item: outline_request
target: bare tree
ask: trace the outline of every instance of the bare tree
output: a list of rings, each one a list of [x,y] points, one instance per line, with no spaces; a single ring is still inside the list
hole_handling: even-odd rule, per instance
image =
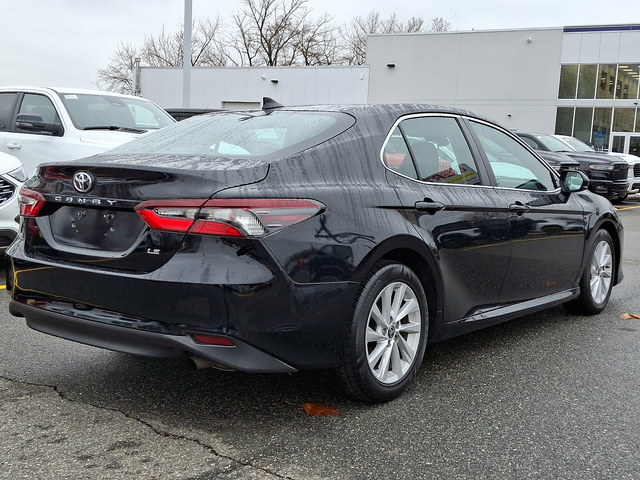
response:
[[[333,18],[327,14],[323,14],[319,19],[305,22],[301,27],[297,38],[294,45],[295,55],[294,62],[299,62],[306,66],[311,66],[332,65],[340,62],[340,52],[341,48],[338,36],[339,29],[332,24]]]
[[[135,59],[141,56],[140,50],[128,43],[119,42],[116,52],[110,57],[109,63],[106,68],[101,68],[97,70],[97,79],[96,86],[101,89],[121,93],[126,93],[131,94],[133,89],[132,80],[132,73],[135,63]]]
[[[129,43],[125,44],[120,42],[114,54],[110,57],[108,66],[97,70],[97,80],[96,84],[99,88],[120,93],[132,93],[132,71],[134,67],[136,58],[140,58],[142,66],[171,67],[181,67],[183,62],[183,28],[180,24],[179,32],[167,33],[163,25],[161,32],[156,36],[146,35],[142,47],[136,48]],[[199,22],[192,30],[192,55],[191,60],[192,66],[217,66],[226,64],[227,56],[224,50],[221,34],[221,20],[217,17],[213,20],[207,19]]]
[[[439,32],[451,30],[451,24],[440,17],[430,19],[427,27],[423,18],[419,16],[412,17],[405,23],[394,13],[387,18],[382,18],[377,10],[373,10],[365,16],[356,16],[348,25],[336,26],[328,13],[316,18],[311,17],[312,10],[307,7],[308,0],[241,0],[241,7],[232,17],[232,24],[226,28],[219,18],[200,20],[192,30],[192,66],[223,66],[228,64],[254,66],[300,65],[312,66],[341,64],[360,65],[365,63],[367,36],[371,34],[415,33],[428,31]],[[132,70],[138,57],[142,66],[171,67],[181,67],[183,60],[183,27],[173,33],[167,32],[164,27],[157,36],[147,35],[141,47],[120,43],[106,68],[97,70],[97,86],[103,89],[125,93],[130,93],[132,89]]]
[[[365,17],[359,16],[355,17],[348,26],[343,26],[341,31],[344,51],[343,54],[343,63],[354,65],[360,65],[365,63],[366,59],[366,55],[367,35],[374,34],[413,33],[443,31],[447,31],[451,29],[450,23],[445,21],[441,18],[434,18],[430,21],[429,28],[426,28],[424,19],[419,16],[413,16],[405,23],[398,19],[397,15],[394,12],[389,18],[385,19],[380,17],[380,13],[374,9]]]
[[[451,24],[443,19],[442,17],[435,17],[430,20],[430,25],[428,31],[431,32],[445,32],[451,30]]]
[[[264,65],[271,66],[292,64],[296,59],[295,43],[301,32],[309,15],[310,11],[306,6],[308,0],[242,0],[243,7],[233,15],[233,19],[236,31],[232,33],[231,46],[239,57],[235,62],[240,65],[248,64],[250,66]]]
[[[360,65],[365,63],[366,57],[366,51],[367,35],[371,34],[386,33],[397,33],[406,32],[408,27],[414,32],[421,31],[423,22],[421,17],[412,17],[407,28],[398,18],[394,12],[388,19],[382,19],[379,12],[374,9],[364,17],[360,16],[354,17],[348,26],[343,26],[342,32],[343,46],[344,50],[343,57],[343,63],[354,65]]]

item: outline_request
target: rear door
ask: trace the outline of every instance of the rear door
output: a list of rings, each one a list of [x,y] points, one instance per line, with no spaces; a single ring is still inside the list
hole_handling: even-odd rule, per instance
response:
[[[495,189],[489,184],[481,163],[476,161],[461,128],[458,117],[449,115],[421,115],[403,118],[396,126],[387,142],[383,156],[388,169],[389,183],[395,187],[406,215],[411,219],[425,242],[434,251],[443,284],[443,314],[449,322],[469,316],[483,308],[490,308],[498,303],[500,290],[509,262],[509,243],[507,201],[496,202]]]

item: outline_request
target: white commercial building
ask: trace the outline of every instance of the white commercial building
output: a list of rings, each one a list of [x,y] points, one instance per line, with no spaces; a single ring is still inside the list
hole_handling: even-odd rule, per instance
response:
[[[366,67],[254,67],[192,68],[190,106],[200,108],[257,108],[263,96],[268,96],[285,105],[324,103],[393,103],[402,102],[440,104],[471,110],[496,120],[509,128],[525,131],[570,134],[592,143],[597,147],[640,154],[640,121],[638,88],[640,73],[640,24],[483,31],[369,35]],[[143,68],[140,73],[140,94],[167,108],[182,106],[182,69]]]
[[[237,110],[260,108],[263,96],[270,97],[285,105],[293,105],[350,103],[367,103],[369,68],[364,66],[340,67],[306,67],[295,66],[291,67],[193,67],[191,71],[190,108],[203,108]],[[141,67],[139,79],[139,94],[157,103],[165,108],[177,108],[184,107],[182,89],[183,75],[181,68],[167,68]]]
[[[492,118],[513,129],[572,135],[592,143],[597,147],[640,154],[640,122],[638,92],[640,69],[640,25],[609,25],[576,27],[390,35],[373,35],[368,38],[367,62],[370,67],[369,103],[401,102],[423,102],[441,104],[472,110]]]

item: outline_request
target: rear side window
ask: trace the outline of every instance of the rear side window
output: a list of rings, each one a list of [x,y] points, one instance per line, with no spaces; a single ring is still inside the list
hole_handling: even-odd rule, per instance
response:
[[[10,117],[17,95],[16,93],[2,93],[0,96],[0,131],[9,130],[10,122]]]
[[[164,154],[233,157],[280,157],[293,154],[325,141],[349,128],[356,121],[347,114],[330,112],[274,111],[269,113],[253,112],[227,112],[196,116],[118,147],[111,152],[121,154]]]
[[[385,145],[383,152],[383,160],[388,168],[410,178],[428,182],[474,184],[480,183],[475,161],[465,138],[455,118],[451,117],[431,116],[409,118],[402,121],[395,129]]]

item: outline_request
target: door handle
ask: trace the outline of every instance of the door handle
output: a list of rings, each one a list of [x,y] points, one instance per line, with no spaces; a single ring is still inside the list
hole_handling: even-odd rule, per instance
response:
[[[530,210],[530,206],[520,203],[522,202],[514,202],[516,203],[510,205],[509,207],[509,211],[518,215],[522,215]]]
[[[430,214],[433,214],[444,209],[445,205],[442,203],[429,200],[425,199],[424,201],[415,202],[414,206],[417,211],[421,211],[426,212]]]
[[[21,144],[17,143],[11,143],[6,145],[8,149],[19,149],[21,148]]]

